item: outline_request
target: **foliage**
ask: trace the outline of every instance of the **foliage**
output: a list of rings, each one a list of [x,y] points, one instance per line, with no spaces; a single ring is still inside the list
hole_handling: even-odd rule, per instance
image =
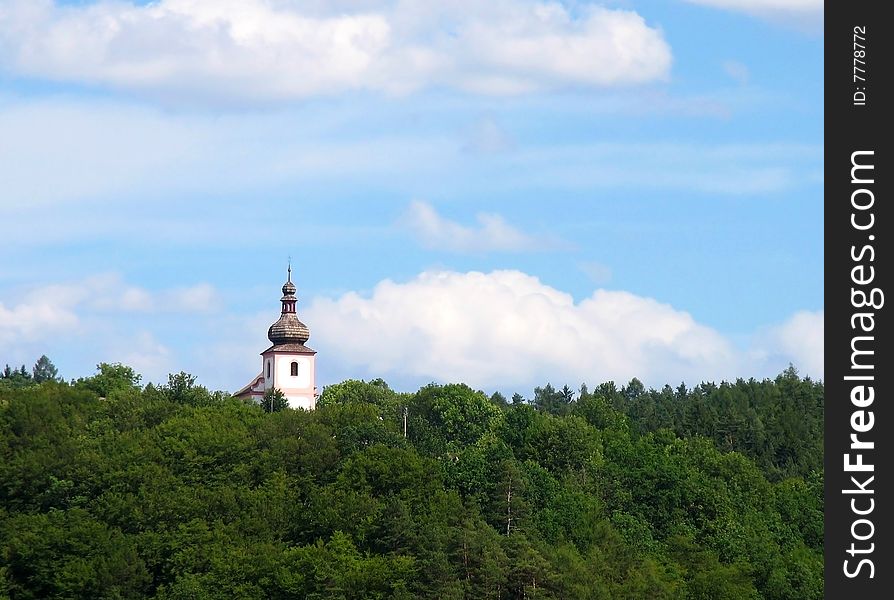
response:
[[[166,384],[141,387],[139,374],[120,364],[101,364],[96,375],[67,384],[52,377],[38,383],[11,369],[0,387],[0,598],[253,598],[658,599],[811,599],[823,597],[823,482],[811,436],[823,437],[816,403],[823,386],[788,371],[776,379],[648,390],[637,380],[619,388],[611,382],[577,392],[547,385],[534,391],[534,401],[485,394],[460,384],[426,386],[411,395],[394,392],[383,381],[348,381],[325,388],[315,411],[273,410],[206,390],[189,373],[172,374]],[[804,411],[806,424],[790,422],[796,410]]]
[[[617,410],[628,417],[638,433],[645,433],[666,428],[685,438],[700,436],[710,438],[721,451],[736,451],[751,457],[772,481],[779,481],[787,477],[808,477],[813,471],[821,471],[823,467],[824,391],[822,383],[800,378],[792,366],[773,380],[739,379],[732,383],[703,383],[691,389],[682,384],[675,389],[667,386],[660,390],[645,390],[640,382],[635,379],[619,392],[597,389],[593,395],[610,401]],[[583,396],[578,403],[585,403]]]
[[[266,391],[260,404],[260,407],[266,412],[278,412],[288,407],[288,401],[282,391],[277,388],[271,388]]]
[[[21,365],[20,369],[11,369],[8,363],[0,374],[0,389],[7,388],[21,388],[33,384],[33,375],[27,371],[25,365]]]
[[[58,378],[58,370],[52,362],[46,355],[42,355],[36,362],[32,369],[32,377],[35,383],[41,383],[45,381],[56,381]]]
[[[98,374],[90,377],[78,379],[74,384],[75,386],[92,391],[101,397],[108,397],[115,391],[125,392],[140,388],[141,375],[137,374],[132,368],[118,363],[101,363],[97,365]]]

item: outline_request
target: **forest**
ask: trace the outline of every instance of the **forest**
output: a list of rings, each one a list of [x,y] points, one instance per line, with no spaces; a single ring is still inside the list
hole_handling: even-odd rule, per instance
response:
[[[823,385],[788,369],[774,378],[647,389],[636,378],[625,385],[536,387],[530,397],[482,393],[462,384],[430,384],[412,393],[397,393],[383,381],[346,381],[325,387],[314,412],[291,410],[273,393],[260,407],[202,387],[187,373],[172,374],[165,385],[141,384],[141,376],[122,364],[100,364],[92,376],[64,382],[46,356],[32,370],[7,368],[0,376],[0,600],[83,598],[108,599],[554,599],[657,600],[818,599],[823,596]]]

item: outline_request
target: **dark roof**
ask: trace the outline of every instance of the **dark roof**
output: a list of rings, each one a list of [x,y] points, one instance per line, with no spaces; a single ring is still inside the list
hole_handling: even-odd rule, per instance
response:
[[[275,345],[296,343],[300,345],[307,341],[310,335],[308,328],[299,320],[295,314],[283,312],[281,316],[268,330],[268,339]]]
[[[275,344],[264,351],[260,354],[264,354],[271,351],[278,352],[284,352],[304,354],[316,354],[316,351],[300,343],[287,343],[283,344]]]

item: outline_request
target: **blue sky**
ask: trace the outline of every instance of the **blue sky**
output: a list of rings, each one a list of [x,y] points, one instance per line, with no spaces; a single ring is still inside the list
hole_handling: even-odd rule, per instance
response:
[[[301,316],[311,329],[321,383],[381,376],[402,390],[430,381],[465,381],[482,389],[528,392],[533,385],[642,379],[649,385],[776,374],[791,362],[814,378],[823,376],[823,256],[822,3],[814,0],[698,0],[545,3],[521,0],[435,4],[421,1],[164,0],[153,3],[0,0],[0,307],[0,361],[28,365],[45,352],[67,378],[88,375],[99,361],[125,361],[154,382],[185,369],[209,387],[236,390],[257,372],[267,326],[275,320],[288,256],[292,256]]]

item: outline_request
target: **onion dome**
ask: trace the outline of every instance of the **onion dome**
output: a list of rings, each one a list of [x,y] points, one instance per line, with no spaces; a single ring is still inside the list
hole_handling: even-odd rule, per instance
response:
[[[297,318],[295,306],[297,301],[295,285],[291,281],[291,268],[289,264],[287,282],[282,286],[283,297],[281,298],[282,308],[281,317],[268,329],[268,339],[276,346],[287,344],[303,344],[310,338],[310,332],[306,325]]]

